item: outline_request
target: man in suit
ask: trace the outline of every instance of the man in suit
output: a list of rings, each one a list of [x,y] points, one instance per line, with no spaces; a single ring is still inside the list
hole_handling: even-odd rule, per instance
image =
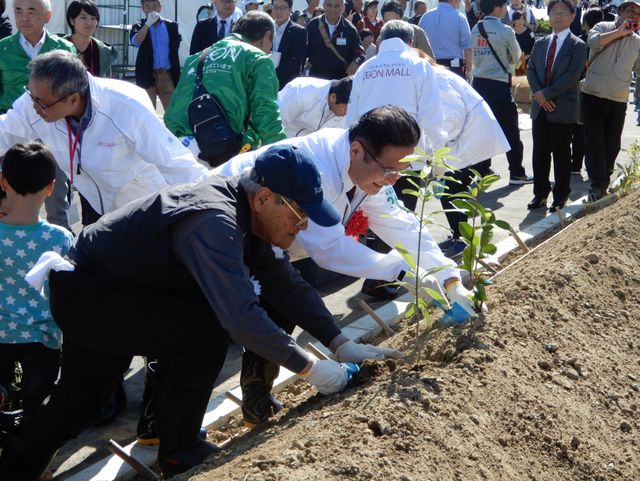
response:
[[[340,79],[349,75],[353,75],[364,60],[364,52],[360,44],[360,39],[356,28],[342,16],[344,9],[344,0],[324,0],[324,6],[325,12],[322,16],[314,18],[308,23],[308,45],[307,56],[311,64],[311,76],[326,79]]]
[[[276,72],[279,82],[280,91],[291,80],[301,75],[307,47],[307,32],[305,28],[291,21],[290,17],[294,0],[272,0],[272,16],[276,23],[276,29],[272,49],[273,55],[279,57],[279,62],[276,63]]]
[[[548,5],[549,20],[553,30],[551,34],[535,42],[528,65],[527,76],[533,96],[533,101],[531,110],[533,145],[534,199],[527,205],[530,210],[546,207],[547,197],[551,190],[549,175],[552,153],[553,157],[555,182],[553,189],[553,202],[550,208],[550,212],[564,207],[570,192],[571,147],[572,131],[578,117],[579,81],[585,67],[587,56],[587,48],[585,43],[570,32],[570,26],[575,14],[575,8],[571,0],[551,0]]]
[[[234,23],[235,23],[234,14],[236,6],[236,0],[214,0],[215,7],[217,12],[216,16],[204,20],[197,23],[193,31],[190,49],[190,55],[197,53],[212,45],[219,40],[230,34]]]

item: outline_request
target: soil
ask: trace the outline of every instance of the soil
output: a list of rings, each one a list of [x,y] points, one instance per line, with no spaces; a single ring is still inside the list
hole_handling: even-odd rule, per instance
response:
[[[288,407],[272,421],[249,432],[242,429],[237,419],[223,430],[210,433],[212,441],[221,442],[229,438],[222,453],[209,459],[204,466],[174,479],[195,481],[372,480],[424,481],[449,480],[545,480],[640,480],[640,194],[636,192],[608,208],[581,220],[499,274],[490,288],[489,312],[467,325],[448,330],[437,326],[422,330],[417,340],[413,325],[383,343],[403,350],[407,356],[404,361],[367,362],[347,390],[335,396],[321,396],[305,382],[297,383],[281,396]]]

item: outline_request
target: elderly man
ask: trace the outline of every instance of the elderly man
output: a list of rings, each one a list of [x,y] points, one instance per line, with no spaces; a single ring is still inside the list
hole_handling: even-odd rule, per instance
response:
[[[462,0],[440,0],[436,9],[426,12],[419,21],[419,27],[426,32],[434,52],[436,61],[461,76],[471,80],[472,62],[471,35],[469,25],[465,15],[459,11]]]
[[[474,313],[469,291],[462,286],[459,273],[454,262],[444,257],[430,234],[420,230],[417,218],[400,207],[392,187],[406,166],[402,159],[413,152],[420,138],[420,130],[414,118],[400,107],[384,106],[366,113],[349,129],[324,129],[310,135],[288,140],[275,144],[296,146],[309,152],[322,176],[323,190],[326,198],[342,216],[342,223],[331,227],[324,227],[310,221],[308,229],[300,234],[289,252],[293,259],[310,256],[320,267],[351,276],[383,279],[388,282],[398,280],[410,267],[397,251],[381,255],[345,234],[344,226],[357,211],[361,211],[368,219],[369,228],[391,246],[401,242],[416,258],[420,247],[420,267],[424,269],[443,268],[434,274],[435,280],[429,280],[428,285],[435,289],[434,283],[443,286],[450,303],[457,304],[467,318]],[[244,400],[246,392],[253,400],[260,391],[265,404],[270,402],[270,388],[278,370],[269,367],[269,363],[255,359],[252,363],[243,364],[241,383]],[[251,167],[264,149],[239,155],[217,169],[222,175],[235,175]],[[269,409],[263,409],[263,421],[268,415]],[[245,371],[253,370],[253,376],[244,376]],[[253,382],[242,383],[245,377]]]
[[[319,17],[313,18],[307,26],[308,36],[308,45],[307,56],[311,67],[310,76],[327,79],[339,79],[354,74],[358,67],[364,60],[364,52],[361,47],[358,33],[353,25],[342,16],[344,9],[344,0],[324,0],[325,13]]]
[[[606,193],[615,164],[615,160],[620,150],[622,132],[626,113],[631,75],[634,65],[640,62],[640,36],[634,31],[634,27],[640,20],[640,0],[627,0],[618,7],[619,17],[615,22],[599,22],[589,33],[587,43],[590,52],[589,65],[583,87],[582,108],[584,119],[585,145],[585,163],[591,184],[588,200],[595,201],[603,197]]]
[[[340,223],[340,215],[324,197],[320,176],[307,153],[296,146],[284,145],[267,149],[259,155],[251,172],[240,177],[225,179],[215,175],[200,183],[174,187],[125,206],[82,232],[69,256],[76,270],[49,274],[52,312],[64,335],[64,356],[60,381],[48,404],[4,447],[0,460],[0,478],[15,481],[36,481],[58,448],[77,434],[93,419],[112,381],[133,354],[156,355],[158,425],[160,436],[158,459],[163,474],[168,477],[185,471],[218,449],[197,437],[213,384],[224,363],[229,338],[296,373],[327,395],[344,389],[348,378],[344,366],[333,360],[315,361],[261,309],[258,294],[286,317],[295,320],[334,352],[339,361],[360,362],[368,357],[400,356],[397,351],[354,343],[343,335],[315,290],[302,280],[284,252],[309,222],[327,227]]]
[[[197,181],[206,175],[206,169],[198,164],[191,153],[166,129],[156,115],[144,90],[127,82],[90,76],[81,60],[69,52],[58,50],[38,56],[30,65],[31,73],[26,91],[14,104],[12,109],[0,118],[0,153],[16,143],[39,139],[49,147],[61,169],[98,215],[105,214],[126,203],[174,184]]]

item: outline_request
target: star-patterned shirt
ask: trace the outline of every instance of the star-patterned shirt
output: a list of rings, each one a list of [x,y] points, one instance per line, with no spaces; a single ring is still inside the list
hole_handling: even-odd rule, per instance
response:
[[[48,285],[45,286],[44,297],[24,280],[25,275],[35,264],[44,252],[55,251],[62,255],[67,253],[73,242],[73,236],[66,230],[43,221],[30,225],[15,225],[5,224],[0,221],[0,344],[32,343],[38,342],[52,349],[60,349],[61,341],[61,332],[53,320],[49,309],[48,292]]]

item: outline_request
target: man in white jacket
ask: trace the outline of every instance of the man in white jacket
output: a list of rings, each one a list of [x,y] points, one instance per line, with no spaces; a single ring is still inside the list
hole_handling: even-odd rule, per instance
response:
[[[56,50],[37,57],[30,65],[31,73],[26,91],[0,119],[0,152],[4,152],[15,143],[40,139],[53,153],[61,169],[99,215],[103,215],[130,201],[175,184],[198,181],[206,176],[208,170],[196,162],[192,154],[168,131],[157,117],[144,90],[124,81],[91,77],[79,58],[68,52]]]
[[[343,127],[352,85],[352,77],[348,77],[338,80],[328,80],[309,77],[299,77],[288,83],[278,94],[277,100],[284,128],[289,138],[306,135],[321,129],[330,127],[337,128]]]
[[[420,130],[414,118],[401,108],[386,106],[367,112],[349,129],[323,129],[307,136],[284,140],[274,145],[289,144],[308,150],[321,176],[324,196],[343,217],[343,223],[332,227],[321,227],[310,221],[307,230],[300,232],[288,252],[293,260],[309,256],[322,268],[356,277],[374,277],[388,282],[396,280],[410,267],[398,252],[392,251],[387,254],[379,254],[346,235],[344,225],[358,209],[368,218],[369,228],[388,244],[402,243],[416,259],[420,243],[420,268],[427,269],[445,267],[432,275],[443,286],[450,304],[455,304],[466,313],[462,322],[474,313],[469,291],[462,286],[459,272],[453,261],[444,257],[435,241],[427,231],[420,232],[417,218],[399,206],[393,187],[406,165],[401,160],[412,153],[420,138]],[[256,159],[266,148],[239,155],[215,169],[216,173],[229,176],[238,175],[252,167]],[[263,375],[266,384],[278,371],[271,370],[271,376]]]

